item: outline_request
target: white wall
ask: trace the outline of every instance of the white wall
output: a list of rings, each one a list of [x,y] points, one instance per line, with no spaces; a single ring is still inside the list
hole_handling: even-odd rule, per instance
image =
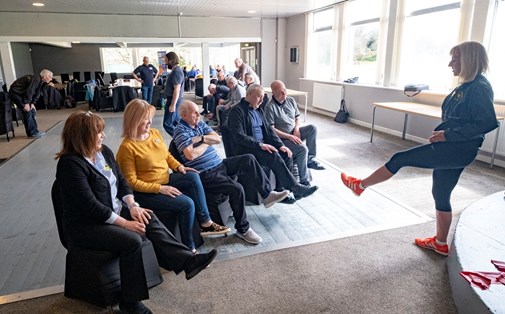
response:
[[[350,122],[367,127],[371,126],[374,102],[386,102],[405,101],[423,103],[440,107],[446,95],[425,91],[412,98],[405,96],[402,89],[381,87],[313,80],[303,78],[306,55],[305,49],[306,45],[305,26],[305,15],[287,18],[287,46],[300,46],[300,61],[297,65],[286,61],[286,87],[293,89],[297,89],[308,92],[308,110],[331,116],[335,114],[312,107],[312,99],[314,82],[320,82],[328,84],[335,84],[344,86],[346,103],[350,113]],[[434,119],[409,114],[407,129],[407,138],[422,143],[426,143],[434,128],[441,121]],[[390,110],[376,109],[375,129],[400,136],[403,128],[404,114]],[[492,144],[495,138],[495,131],[488,134],[478,159],[489,162]],[[498,144],[496,165],[505,166],[505,143]],[[505,133],[505,127],[502,127],[501,134]],[[335,101],[339,100],[336,94]]]
[[[298,90],[300,87],[300,83],[299,79],[304,77],[304,65],[306,62],[306,34],[305,19],[306,15],[302,14],[287,19],[286,28],[286,39],[284,55],[289,57],[289,48],[294,47],[298,47],[299,55],[299,63],[290,63],[288,58],[286,57],[285,68],[285,84],[287,88]]]
[[[260,38],[260,24],[261,20],[253,18],[228,18],[206,17],[180,17],[181,30],[179,30],[178,17],[170,16],[149,16],[82,14],[34,13],[22,13],[0,12],[0,41],[11,41],[12,37],[38,39],[33,41],[41,41],[41,38],[51,38],[58,37],[59,41],[74,40],[84,40],[88,38],[135,38],[152,41],[157,39],[178,38]],[[20,21],[31,21],[28,23],[20,23]]]

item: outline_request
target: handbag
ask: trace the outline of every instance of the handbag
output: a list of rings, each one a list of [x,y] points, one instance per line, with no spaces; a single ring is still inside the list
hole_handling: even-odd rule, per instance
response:
[[[340,108],[336,115],[334,119],[337,123],[344,123],[348,120],[349,114],[348,110],[347,112],[346,104],[344,99],[342,99],[341,102]]]

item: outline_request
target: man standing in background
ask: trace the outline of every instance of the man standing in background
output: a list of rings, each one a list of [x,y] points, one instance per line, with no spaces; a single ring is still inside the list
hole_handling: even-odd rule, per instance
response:
[[[143,63],[134,70],[132,74],[134,78],[142,84],[142,98],[148,102],[148,103],[152,104],[152,99],[154,83],[158,75],[158,70],[151,64],[149,64],[149,59],[146,55],[143,58]],[[140,78],[136,75],[140,75]]]

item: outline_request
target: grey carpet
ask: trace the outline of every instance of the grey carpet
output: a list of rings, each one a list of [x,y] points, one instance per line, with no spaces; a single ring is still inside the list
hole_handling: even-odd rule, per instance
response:
[[[166,273],[164,283],[150,291],[151,298],[145,302],[155,313],[457,313],[452,301],[446,268],[446,259],[430,251],[423,250],[412,245],[413,237],[433,233],[434,222],[418,225],[291,248],[230,260],[212,263],[211,267],[190,281],[186,281],[184,277]],[[97,313],[106,311],[78,301],[67,299],[60,294],[51,296],[0,306],[1,313]]]
[[[151,299],[145,302],[157,313],[220,313],[224,312],[249,313],[456,313],[451,297],[445,259],[433,253],[419,249],[412,244],[413,237],[433,235],[435,229],[434,222],[280,250],[229,260],[215,262],[210,269],[188,282],[181,276],[177,277],[171,273],[165,274],[165,283],[151,290]],[[369,129],[350,124],[341,125],[333,122],[331,118],[310,114],[308,122],[315,123],[319,129],[319,153],[320,157],[353,174],[365,175],[384,163],[393,152],[411,147],[418,144],[378,132],[374,137],[374,142],[369,144]],[[429,216],[434,217],[433,202],[431,196],[431,171],[408,168],[402,170],[392,180],[377,186],[377,190],[390,195]],[[492,193],[505,189],[505,168],[489,169],[487,164],[475,161],[464,173],[453,195],[455,216],[472,202]],[[97,313],[106,311],[81,302],[64,298],[62,294],[49,296],[0,306],[0,313]]]

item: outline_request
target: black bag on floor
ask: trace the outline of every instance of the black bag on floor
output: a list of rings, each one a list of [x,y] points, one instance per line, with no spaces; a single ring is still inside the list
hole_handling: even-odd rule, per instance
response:
[[[337,123],[344,123],[348,120],[349,114],[347,110],[345,101],[343,98],[341,101],[340,109],[337,113],[334,119]]]

